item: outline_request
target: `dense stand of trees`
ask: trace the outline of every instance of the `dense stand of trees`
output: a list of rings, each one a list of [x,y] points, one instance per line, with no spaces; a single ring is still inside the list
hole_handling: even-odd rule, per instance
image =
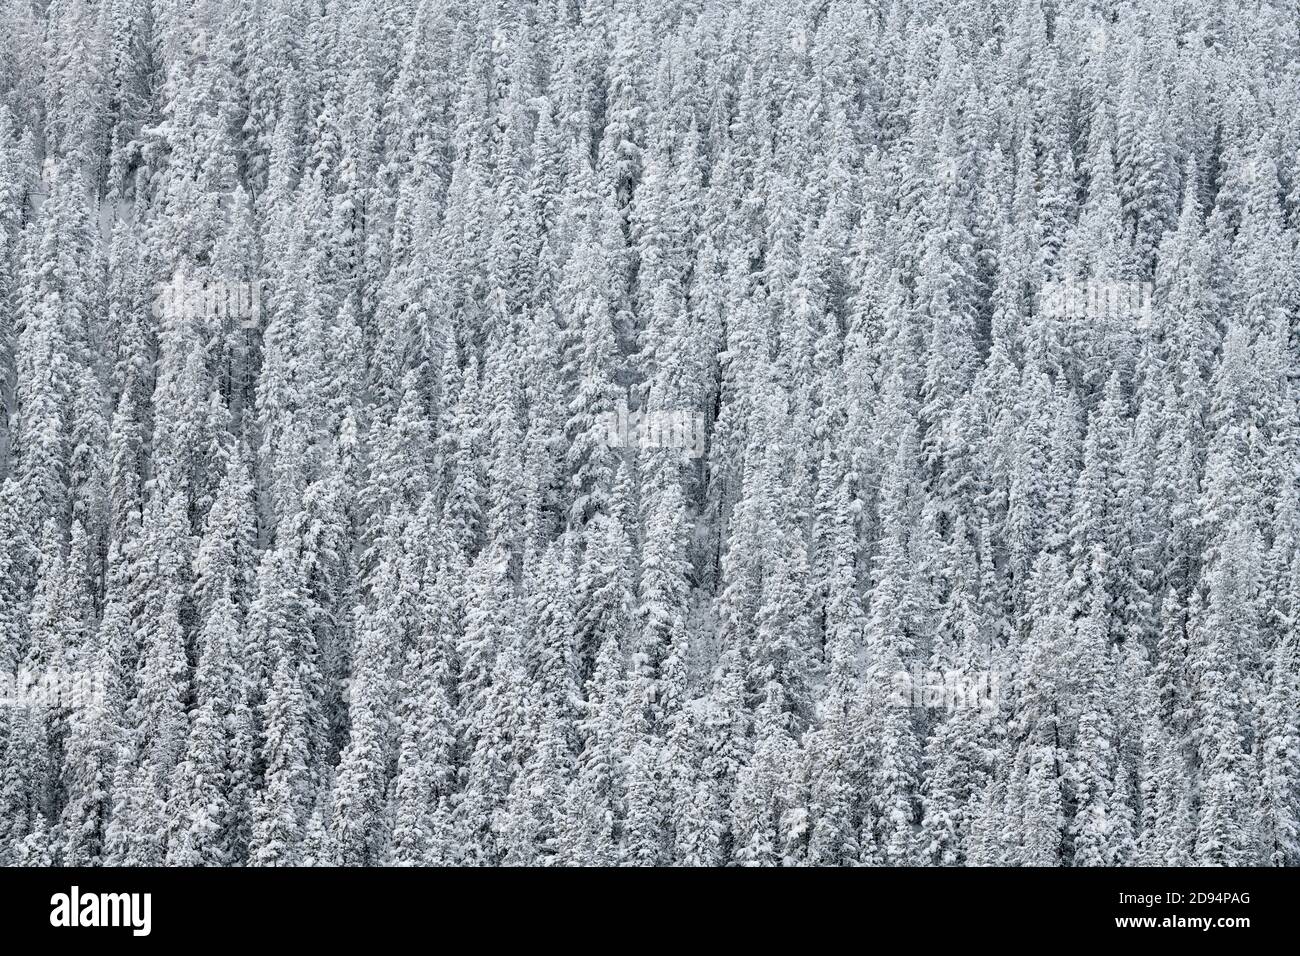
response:
[[[1300,861],[1300,416],[1300,7],[1279,0],[0,0],[0,675],[0,864],[348,864],[1294,864]],[[624,408],[700,422],[703,449],[610,441],[609,420]],[[979,706],[935,705],[896,693],[900,672],[992,687]]]

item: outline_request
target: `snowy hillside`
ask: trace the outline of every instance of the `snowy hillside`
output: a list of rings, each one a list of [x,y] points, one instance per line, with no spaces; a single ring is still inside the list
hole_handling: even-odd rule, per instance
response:
[[[1286,0],[0,0],[0,864],[917,865],[1300,864],[1300,7]]]

